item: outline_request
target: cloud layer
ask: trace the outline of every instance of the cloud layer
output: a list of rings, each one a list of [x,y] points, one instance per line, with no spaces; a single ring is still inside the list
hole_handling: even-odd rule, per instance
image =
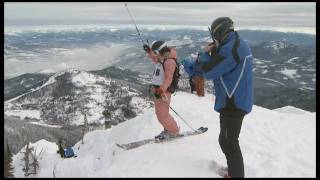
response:
[[[234,21],[236,27],[247,26],[252,26],[257,27],[261,26],[280,27],[310,27],[315,28],[316,24],[316,5],[314,2],[304,3],[284,3],[272,2],[264,3],[260,2],[254,3],[245,2],[239,3],[223,3],[219,2],[211,3],[196,3],[192,2],[188,3],[153,3],[136,2],[127,4],[137,23],[140,24],[197,25],[209,25],[216,18],[222,16],[230,16]],[[26,3],[13,3],[5,2],[5,25],[34,25],[57,24],[127,24],[131,23],[130,18],[123,3],[110,2],[76,3],[47,3],[32,2]]]

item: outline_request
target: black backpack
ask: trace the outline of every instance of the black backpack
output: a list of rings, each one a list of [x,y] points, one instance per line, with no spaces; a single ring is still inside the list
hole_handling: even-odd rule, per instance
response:
[[[180,73],[180,69],[179,65],[180,65],[177,60],[176,58],[171,58],[169,59],[174,59],[176,63],[176,67],[174,72],[172,81],[169,87],[168,86],[168,90],[170,93],[174,93],[178,88],[178,85],[179,79],[181,75]],[[164,64],[167,59],[166,59],[161,63],[162,65],[165,72],[165,69]]]

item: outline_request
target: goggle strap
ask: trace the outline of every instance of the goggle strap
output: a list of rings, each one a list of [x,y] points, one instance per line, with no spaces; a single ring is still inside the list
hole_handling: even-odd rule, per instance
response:
[[[168,45],[167,44],[166,42],[162,44],[157,50],[159,51]]]

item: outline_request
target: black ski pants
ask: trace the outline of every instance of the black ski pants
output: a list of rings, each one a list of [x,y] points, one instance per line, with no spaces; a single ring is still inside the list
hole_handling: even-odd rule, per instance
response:
[[[225,155],[227,160],[228,170],[228,175],[232,177],[244,177],[244,169],[243,158],[239,144],[238,140],[242,124],[243,119],[246,113],[246,112],[238,109],[228,110],[224,109],[220,111],[220,128],[219,143],[222,150]]]

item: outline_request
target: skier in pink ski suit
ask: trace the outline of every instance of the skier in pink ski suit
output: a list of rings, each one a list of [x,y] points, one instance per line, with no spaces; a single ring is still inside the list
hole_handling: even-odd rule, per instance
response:
[[[168,48],[165,42],[161,41],[157,41],[152,44],[151,48],[144,44],[144,48],[148,55],[154,63],[156,68],[155,69],[153,76],[152,84],[154,88],[154,95],[159,98],[154,98],[155,110],[156,115],[158,120],[164,129],[156,138],[164,139],[178,135],[179,131],[179,127],[178,127],[176,122],[173,117],[169,113],[169,107],[171,99],[171,93],[169,89],[168,89],[173,79],[173,75],[176,67],[177,53],[174,48]]]

